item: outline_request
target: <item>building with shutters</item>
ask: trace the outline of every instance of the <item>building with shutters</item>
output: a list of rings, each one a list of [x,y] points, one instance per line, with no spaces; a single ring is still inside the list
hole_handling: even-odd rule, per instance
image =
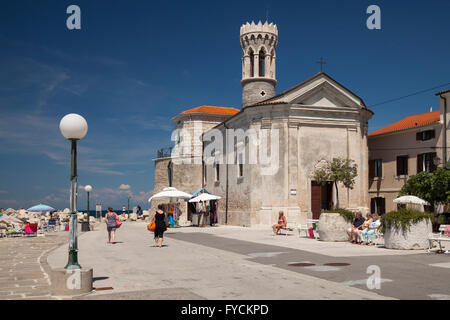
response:
[[[441,167],[448,161],[448,141],[449,135],[448,122],[449,114],[447,104],[450,97],[450,90],[445,90],[436,94],[440,99],[440,110],[408,116],[401,120],[368,134],[369,158],[369,187],[370,209],[372,213],[382,214],[397,209],[397,205],[393,203],[399,192],[410,176],[414,175],[423,171],[432,172]]]

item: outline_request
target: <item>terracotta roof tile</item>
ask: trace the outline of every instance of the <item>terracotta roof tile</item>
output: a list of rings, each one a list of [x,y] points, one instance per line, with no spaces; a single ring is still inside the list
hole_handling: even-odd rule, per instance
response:
[[[203,106],[196,107],[182,112],[183,114],[192,113],[204,113],[215,114],[232,115],[236,114],[241,110],[234,108],[230,107],[226,107],[212,106],[203,105]]]
[[[439,122],[440,118],[440,110],[430,112],[414,115],[409,116],[401,120],[391,124],[385,127],[370,133],[369,132],[369,136],[373,136],[403,130],[416,127],[419,127]]]

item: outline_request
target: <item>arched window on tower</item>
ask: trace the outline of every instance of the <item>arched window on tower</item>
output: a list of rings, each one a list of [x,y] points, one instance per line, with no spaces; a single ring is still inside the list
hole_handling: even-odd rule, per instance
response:
[[[250,62],[250,75],[248,76],[253,77],[254,77],[254,53],[252,49],[251,48],[249,52]]]
[[[172,187],[173,179],[173,164],[171,160],[168,165],[167,171],[168,169],[168,175],[169,187]]]
[[[260,52],[259,53],[259,77],[264,77],[265,75],[265,62],[266,54],[264,48],[261,48]]]

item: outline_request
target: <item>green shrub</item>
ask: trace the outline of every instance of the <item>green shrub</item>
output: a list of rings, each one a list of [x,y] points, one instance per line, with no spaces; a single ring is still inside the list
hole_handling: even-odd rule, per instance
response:
[[[403,232],[407,231],[412,224],[420,221],[424,219],[430,219],[430,221],[434,218],[433,214],[423,212],[408,208],[406,209],[401,209],[397,211],[392,211],[386,214],[381,217],[381,224],[380,229],[383,234],[386,230],[388,228],[400,229],[401,228]]]
[[[355,213],[354,213],[351,211],[344,209],[335,209],[331,210],[325,210],[324,213],[339,213],[346,221],[351,223],[354,221],[355,217]]]

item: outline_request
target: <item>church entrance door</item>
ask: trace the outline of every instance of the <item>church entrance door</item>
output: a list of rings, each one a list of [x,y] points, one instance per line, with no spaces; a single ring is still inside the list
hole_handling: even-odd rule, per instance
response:
[[[322,210],[330,210],[332,207],[332,183],[328,182],[324,185],[319,184],[315,181],[311,181],[311,208],[313,219],[319,219]]]

